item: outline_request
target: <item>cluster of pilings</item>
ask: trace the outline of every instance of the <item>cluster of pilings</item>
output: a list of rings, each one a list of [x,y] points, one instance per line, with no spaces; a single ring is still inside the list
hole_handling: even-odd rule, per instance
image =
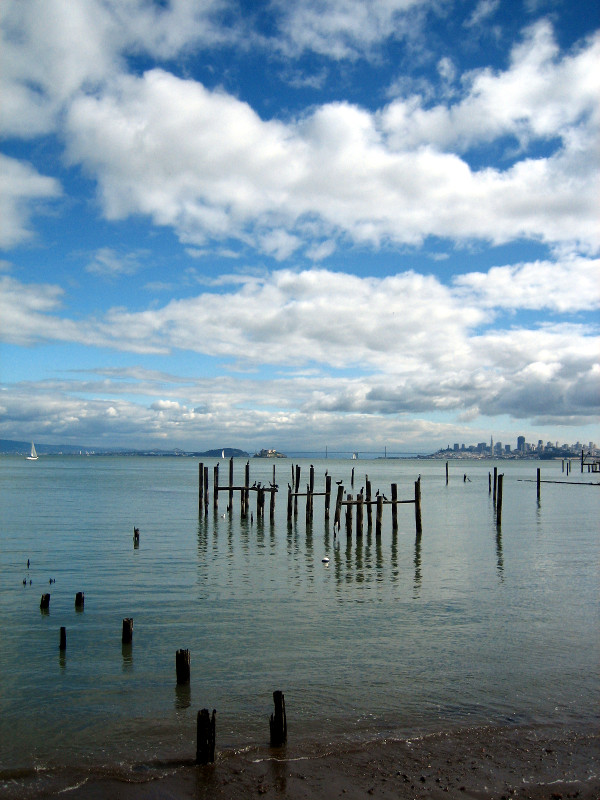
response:
[[[265,496],[270,494],[270,520],[274,521],[275,511],[275,498],[278,488],[275,482],[275,465],[273,465],[273,481],[267,486],[257,483],[250,485],[250,466],[249,461],[245,464],[244,485],[234,486],[234,460],[230,457],[229,464],[229,483],[225,486],[219,485],[219,462],[213,467],[213,509],[218,510],[219,492],[226,492],[228,496],[228,502],[227,509],[232,512],[234,503],[234,495],[237,491],[240,496],[240,513],[242,518],[247,518],[250,511],[250,493],[256,493],[256,512],[257,518],[264,518]],[[202,463],[199,463],[199,494],[198,498],[199,512],[208,514],[209,506],[209,468]]]
[[[391,506],[393,531],[398,529],[397,506],[404,504],[415,504],[415,523],[417,535],[422,533],[420,476],[414,486],[414,495],[411,499],[398,500],[398,487],[396,483],[390,485],[390,499],[378,491],[373,495],[370,479],[365,475],[365,485],[357,495],[346,494],[341,481],[336,482],[337,488],[334,527],[341,528],[342,508],[346,508],[345,525],[348,535],[352,534],[354,525],[353,520],[355,510],[357,535],[362,535],[365,509],[368,529],[372,528],[373,507],[375,507],[375,535],[380,535],[382,530],[383,506]],[[256,514],[258,519],[264,518],[265,495],[270,495],[270,521],[274,522],[275,510],[275,500],[278,490],[274,463],[272,480],[268,486],[255,482],[250,486],[250,461],[245,466],[243,485],[234,485],[234,458],[229,459],[229,480],[227,485],[221,486],[219,482],[219,462],[213,467],[213,509],[218,510],[219,492],[226,492],[228,496],[227,511],[233,512],[235,492],[239,493],[241,518],[246,518],[249,512],[251,492],[256,493]],[[332,476],[325,472],[325,491],[315,491],[315,467],[310,464],[308,481],[305,492],[300,490],[301,478],[301,466],[297,464],[291,467],[291,483],[288,483],[287,512],[288,523],[298,516],[298,498],[305,497],[305,515],[307,524],[313,523],[314,497],[324,497],[324,517],[326,522],[330,519]],[[199,513],[209,514],[209,468],[199,462]],[[352,469],[351,487],[354,483],[354,469]]]

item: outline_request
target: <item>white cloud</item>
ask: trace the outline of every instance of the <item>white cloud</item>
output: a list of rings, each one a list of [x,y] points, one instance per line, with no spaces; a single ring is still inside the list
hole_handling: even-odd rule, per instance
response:
[[[575,255],[554,262],[546,261],[493,267],[486,273],[475,272],[457,276],[453,283],[460,289],[465,289],[465,296],[473,303],[492,308],[529,309],[548,309],[554,312],[567,313],[600,308],[600,260],[586,259]]]
[[[3,105],[2,126],[6,134],[30,137],[52,131],[60,124],[60,113],[77,92],[96,90],[125,67],[124,55],[143,52],[158,58],[171,58],[192,45],[213,46],[236,40],[239,35],[235,28],[223,26],[217,22],[232,5],[226,0],[203,0],[202,4],[189,0],[170,0],[167,5],[150,3],[145,0],[78,0],[75,4],[69,0],[3,0],[0,48]]]
[[[374,47],[391,38],[401,38],[414,34],[420,10],[435,7],[435,3],[422,0],[319,0],[297,0],[293,4],[282,0],[276,0],[275,4],[281,11],[279,26],[283,37],[279,44],[286,54],[298,55],[307,50],[335,59],[352,59],[368,56]]]
[[[85,269],[88,273],[106,277],[116,277],[120,275],[132,275],[138,272],[142,267],[139,260],[145,253],[126,253],[122,254],[109,247],[103,247],[95,251]]]
[[[30,165],[0,154],[0,174],[2,178],[2,191],[0,195],[0,246],[8,248],[19,244],[33,236],[29,224],[30,219],[42,202],[58,198],[62,192],[59,182],[53,178],[41,175]]]
[[[465,27],[478,27],[484,22],[487,24],[490,18],[493,17],[500,4],[500,0],[480,0],[470,16],[465,23]]]
[[[109,93],[76,98],[68,116],[68,152],[72,163],[81,163],[98,181],[102,205],[109,220],[139,213],[150,215],[155,224],[173,226],[183,242],[203,247],[209,239],[237,238],[279,258],[287,258],[302,241],[348,237],[353,241],[377,246],[386,242],[418,244],[431,235],[461,241],[476,238],[501,243],[524,237],[551,243],[570,242],[595,250],[600,244],[598,225],[596,102],[600,87],[600,36],[573,55],[559,60],[549,27],[543,23],[515,50],[509,71],[495,76],[484,70],[471,76],[469,93],[459,104],[423,109],[418,98],[394,102],[377,114],[346,103],[333,103],[317,108],[307,117],[286,123],[262,120],[248,105],[228,95],[155,69],[140,78],[123,77]],[[521,139],[559,137],[563,144],[546,157],[522,158],[504,171],[492,166],[474,171],[463,158],[442,148],[486,142],[509,133]]]

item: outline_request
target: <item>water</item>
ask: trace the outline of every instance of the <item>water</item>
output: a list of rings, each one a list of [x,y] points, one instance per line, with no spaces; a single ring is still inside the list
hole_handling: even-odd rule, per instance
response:
[[[197,461],[188,458],[46,457],[34,462],[7,456],[0,463],[1,522],[0,585],[0,786],[15,795],[61,777],[66,783],[76,774],[120,770],[125,774],[195,756],[195,714],[201,707],[217,708],[219,751],[267,741],[273,689],[285,691],[290,735],[296,743],[354,741],[448,729],[458,725],[553,724],[587,727],[596,725],[600,652],[598,589],[600,491],[598,486],[544,483],[539,505],[534,481],[538,462],[451,462],[448,487],[443,462],[418,460],[314,461],[317,491],[323,490],[325,469],[350,490],[350,471],[355,468],[355,495],[368,473],[373,488],[390,496],[389,483],[397,481],[399,500],[414,497],[414,481],[421,473],[423,534],[415,537],[414,505],[399,506],[399,532],[392,532],[390,507],[386,507],[381,538],[372,531],[348,539],[344,529],[334,538],[333,523],[324,524],[323,498],[315,498],[314,523],[307,530],[302,497],[297,520],[288,527],[286,516],[287,485],[293,460],[276,460],[278,495],[275,522],[257,520],[255,497],[250,498],[254,519],[241,520],[237,493],[232,515],[224,515],[228,495],[220,493],[218,513],[211,511],[198,519]],[[505,474],[502,531],[497,528],[487,475],[495,465]],[[190,687],[175,687],[175,651],[190,648],[192,675]],[[543,479],[576,482],[598,479],[575,469],[567,479],[559,463],[541,463]],[[251,459],[251,482],[272,480],[273,460]],[[134,618],[133,646],[121,646],[122,618]],[[60,626],[67,627],[67,652],[58,651]],[[75,592],[85,591],[85,611],[74,610]],[[40,595],[51,592],[50,613],[40,612]],[[235,484],[242,484],[244,461],[235,460]],[[301,461],[302,485],[307,484],[309,461]],[[140,527],[140,547],[133,547],[133,525]],[[221,461],[221,484],[227,483],[228,461]]]

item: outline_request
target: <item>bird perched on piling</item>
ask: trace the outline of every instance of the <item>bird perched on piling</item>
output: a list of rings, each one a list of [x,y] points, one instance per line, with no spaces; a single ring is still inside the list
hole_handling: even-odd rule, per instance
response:
[[[336,483],[338,486],[342,484],[342,480],[338,480],[337,482],[336,480]]]

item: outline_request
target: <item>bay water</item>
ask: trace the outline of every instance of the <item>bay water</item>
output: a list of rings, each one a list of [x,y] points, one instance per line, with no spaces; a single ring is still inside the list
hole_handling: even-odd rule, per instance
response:
[[[209,514],[198,513],[198,460],[185,457],[42,456],[36,463],[8,455],[0,460],[0,786],[8,796],[26,796],[87,774],[129,774],[194,758],[196,712],[201,708],[217,709],[217,750],[234,750],[267,743],[273,690],[285,692],[289,738],[300,744],[349,742],[438,731],[466,725],[564,725],[588,729],[598,724],[600,497],[597,475],[581,473],[577,462],[568,477],[558,462],[514,461],[451,461],[447,486],[444,461],[416,459],[338,460],[250,459],[251,482],[271,483],[275,464],[278,491],[274,521],[257,518],[255,494],[251,495],[252,518],[240,519],[239,492],[229,513],[225,491],[213,510],[211,460]],[[334,482],[330,522],[324,522],[324,497],[315,497],[313,523],[307,526],[302,497],[297,518],[287,523],[287,486],[293,465],[300,464],[305,488],[310,462],[315,466],[315,491],[324,491],[326,471],[356,496],[368,474],[373,490],[390,495],[390,483],[397,483],[399,500],[413,499],[415,480],[421,475],[423,532],[416,536],[413,504],[399,505],[397,533],[392,530],[390,506],[385,506],[381,537],[365,526],[363,534],[333,531]],[[487,478],[495,466],[504,475],[502,525],[498,528]],[[191,650],[190,686],[176,687],[175,652],[182,647]],[[133,646],[121,645],[122,619],[134,618]],[[234,459],[235,485],[242,485],[246,459]],[[221,486],[228,481],[228,460],[219,460]],[[59,627],[66,627],[67,651],[59,651]],[[538,504],[535,480],[538,465],[544,481]],[[85,592],[85,610],[75,610],[75,593]],[[39,610],[42,593],[51,593],[49,612]],[[140,544],[134,548],[133,526],[140,528]]]

